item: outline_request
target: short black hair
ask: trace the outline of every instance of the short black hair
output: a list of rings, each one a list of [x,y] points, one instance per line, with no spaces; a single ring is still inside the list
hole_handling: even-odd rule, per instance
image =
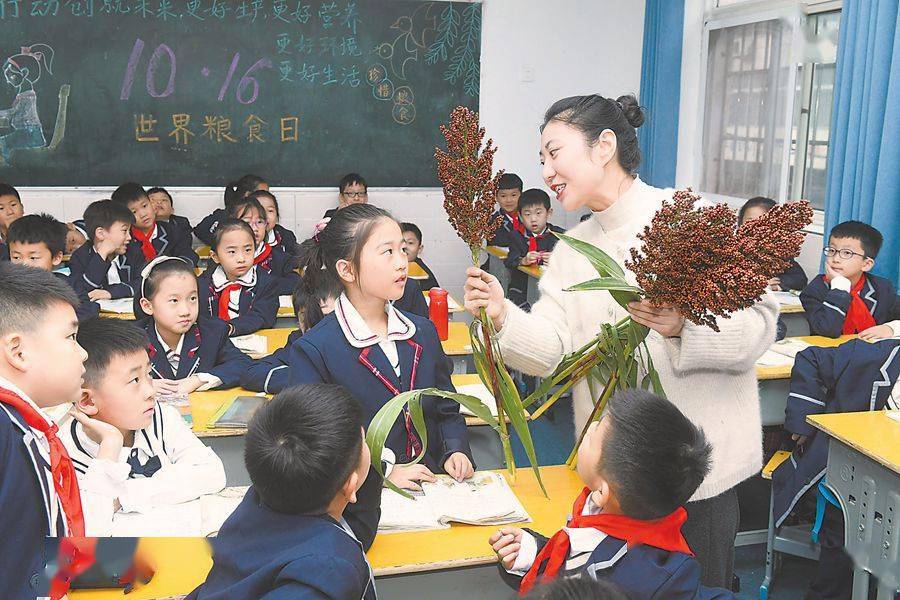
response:
[[[300,282],[296,286],[292,295],[292,302],[295,314],[303,313],[303,328],[306,332],[320,322],[325,316],[320,305],[321,301],[328,299],[337,299],[343,292],[343,286],[323,269],[310,268],[305,270]]]
[[[320,512],[328,506],[352,472],[358,468],[361,445],[362,410],[356,398],[342,386],[330,384],[306,384],[285,389],[256,412],[249,425],[245,439],[245,464],[253,485],[265,505],[276,512],[290,514],[307,514]]]
[[[362,185],[367,190],[366,180],[358,173],[348,173],[341,178],[338,185],[340,193],[343,193],[348,186],[356,184]]]
[[[414,234],[418,241],[421,245],[423,240],[421,229],[413,223],[408,222],[400,223],[401,232],[403,233],[410,232]]]
[[[44,322],[46,311],[54,304],[62,303],[77,308],[80,304],[78,296],[70,286],[48,271],[4,261],[0,265],[0,336],[16,331],[33,331]]]
[[[542,206],[549,211],[551,206],[550,197],[544,190],[533,188],[523,192],[518,201],[517,209],[521,213],[525,208],[535,206]]]
[[[140,200],[143,198],[149,198],[149,195],[140,184],[133,182],[127,182],[119,186],[113,193],[111,197],[112,201],[123,206],[127,207],[132,203]]]
[[[849,220],[841,223],[833,227],[829,236],[829,241],[834,238],[846,238],[855,239],[860,242],[866,256],[874,260],[877,256],[883,244],[883,236],[877,229],[870,225],[857,220]]]
[[[664,517],[687,502],[702,482],[709,470],[711,449],[701,429],[696,426],[671,402],[644,390],[630,389],[619,392],[610,400],[607,416],[611,421],[603,442],[599,471],[614,490],[623,514],[636,519],[649,520]]]
[[[628,596],[616,585],[607,579],[597,579],[581,574],[573,576],[556,578],[545,584],[536,587],[525,597],[530,600],[628,600]]]
[[[747,200],[738,211],[738,226],[742,225],[744,222],[746,212],[752,208],[764,208],[766,212],[775,207],[777,203],[773,199],[763,196],[757,196]]]
[[[219,222],[214,232],[211,247],[212,250],[217,252],[224,234],[234,230],[243,230],[250,235],[255,248],[256,243],[253,231],[249,224],[239,219],[229,217]]]
[[[30,244],[45,244],[52,256],[65,252],[67,229],[66,225],[48,214],[42,213],[23,216],[12,223],[9,228],[7,238],[7,244],[17,243]]]
[[[168,190],[163,187],[152,187],[145,192],[148,197],[156,193],[161,193],[165,195],[168,199],[170,203],[174,206],[173,196],[168,192]]]
[[[520,193],[523,189],[523,181],[519,176],[513,173],[505,173],[499,178],[498,190],[518,189]]]
[[[268,198],[272,200],[274,204],[276,211],[276,216],[280,218],[280,210],[277,198],[273,193],[267,190],[258,190],[248,195],[248,197],[254,199],[261,205],[260,198]],[[265,210],[263,210],[263,216],[265,216]]]
[[[260,218],[265,220],[266,211],[254,195],[252,194],[239,199],[235,200],[226,207],[226,213],[229,218],[233,218],[241,220],[246,213],[251,209],[255,209],[258,213]]]
[[[84,380],[86,387],[95,388],[101,385],[107,369],[113,358],[140,352],[146,353],[149,342],[146,332],[135,324],[125,320],[101,317],[96,317],[80,323],[76,338],[78,343],[89,355],[84,365],[85,369]]]
[[[7,183],[0,181],[0,196],[4,196],[9,195],[14,196],[17,200],[21,201],[20,195],[17,189],[13,186]]]
[[[87,208],[84,213],[85,226],[87,230],[88,238],[93,243],[96,230],[98,228],[109,230],[115,223],[120,222],[132,225],[135,223],[134,216],[126,206],[119,204],[107,199],[93,202]]]

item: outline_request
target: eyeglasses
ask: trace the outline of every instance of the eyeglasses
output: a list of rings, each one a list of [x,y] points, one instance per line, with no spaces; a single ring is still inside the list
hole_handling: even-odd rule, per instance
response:
[[[367,192],[342,192],[342,195],[346,196],[348,198],[355,199],[364,198],[368,196]]]
[[[842,249],[838,249],[828,246],[823,249],[823,254],[827,257],[834,257],[835,255],[839,256],[842,260],[848,260],[855,256],[859,256],[863,258],[868,258],[865,254],[856,253],[849,249],[844,248]]]
[[[244,222],[251,226],[251,228],[255,226],[257,227],[261,227],[266,225],[268,221],[262,220],[249,220]]]

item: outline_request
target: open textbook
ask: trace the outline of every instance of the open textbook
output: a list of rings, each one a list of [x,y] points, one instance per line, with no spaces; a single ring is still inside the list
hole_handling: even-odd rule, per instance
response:
[[[217,493],[203,496],[196,500],[174,505],[156,507],[145,512],[137,513],[117,512],[113,518],[112,537],[208,537],[216,535],[224,522],[241,502],[248,488],[249,487],[228,487]]]
[[[125,314],[131,314],[133,311],[133,298],[129,297],[114,300],[108,299],[102,299],[97,301],[102,311],[106,313]]]
[[[473,477],[461,483],[446,475],[437,475],[437,483],[423,483],[421,492],[416,492],[413,499],[408,499],[387,488],[382,491],[382,512],[378,532],[383,533],[450,528],[450,521],[476,525],[500,525],[530,521],[530,517],[503,477],[498,473],[485,471],[475,473]]]

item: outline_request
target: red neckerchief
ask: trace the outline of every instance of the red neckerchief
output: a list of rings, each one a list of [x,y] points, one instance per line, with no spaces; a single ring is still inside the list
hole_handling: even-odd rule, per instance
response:
[[[19,413],[30,427],[44,434],[49,444],[51,471],[54,487],[65,515],[68,530],[67,535],[74,537],[83,537],[85,533],[84,520],[80,494],[75,469],[62,441],[57,435],[58,428],[56,424],[49,423],[25,400],[10,390],[0,388],[0,403],[10,406]]]
[[[141,249],[146,261],[150,261],[157,257],[157,252],[152,243],[152,237],[156,230],[157,225],[154,222],[154,226],[150,233],[145,235],[136,227],[132,225],[131,232],[132,237],[138,241],[141,245]]]
[[[258,265],[267,271],[271,271],[269,264],[271,259],[272,249],[271,245],[266,242],[263,243],[263,248],[259,255],[254,258],[254,265]]]
[[[866,282],[866,277],[863,273],[857,283],[851,288],[850,292],[851,300],[843,326],[842,333],[846,335],[849,334],[857,334],[867,329],[876,325],[876,321],[859,294]]]
[[[407,434],[407,454],[411,459],[418,456],[422,451],[422,447],[421,442],[416,433],[413,426],[408,408],[404,408],[404,414],[405,426]],[[371,346],[363,349],[360,353],[358,360],[395,396],[399,395],[401,392],[391,381],[386,378],[368,358]],[[414,348],[414,358],[411,372],[410,383],[410,390],[415,389],[415,382],[418,366],[422,351],[422,346],[410,339],[406,342]]]
[[[548,230],[546,227],[542,233],[537,235],[533,234],[528,237],[528,252],[538,252],[538,241],[544,238]],[[539,264],[543,261],[539,260],[538,262]]]
[[[688,517],[684,508],[680,507],[667,516],[653,520],[640,520],[621,515],[604,514],[590,515],[581,515],[591,490],[586,487],[574,503],[572,516],[566,526],[570,528],[593,528],[615,538],[624,540],[630,548],[643,544],[663,550],[693,555],[681,531],[681,527]],[[519,593],[523,595],[527,594],[537,582],[539,574],[543,583],[555,578],[569,555],[570,541],[565,529],[561,529],[544,546],[520,584]],[[546,566],[541,574],[541,568]]]
[[[239,283],[232,283],[227,285],[221,292],[218,302],[218,317],[226,322],[231,320],[229,310],[229,306],[231,293],[237,291],[239,295],[242,287]]]
[[[67,537],[60,539],[58,554],[58,571],[51,582],[50,595],[50,600],[61,600],[69,590],[71,583],[75,578],[84,573],[95,563],[96,546],[99,538],[77,538]]]
[[[518,212],[507,213],[504,211],[506,217],[510,219],[513,225],[513,229],[525,237],[526,231],[524,225],[520,220]]]

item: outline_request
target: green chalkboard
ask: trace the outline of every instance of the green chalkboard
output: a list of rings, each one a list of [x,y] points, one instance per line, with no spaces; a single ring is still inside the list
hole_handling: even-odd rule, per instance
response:
[[[0,62],[0,178],[18,185],[114,185],[129,179],[149,185],[219,185],[246,172],[259,173],[275,185],[331,186],[348,170],[363,173],[374,186],[436,186],[432,154],[441,141],[438,126],[456,105],[478,106],[480,60],[481,4],[464,2],[385,0],[330,1],[294,0],[153,0],[0,0]]]

